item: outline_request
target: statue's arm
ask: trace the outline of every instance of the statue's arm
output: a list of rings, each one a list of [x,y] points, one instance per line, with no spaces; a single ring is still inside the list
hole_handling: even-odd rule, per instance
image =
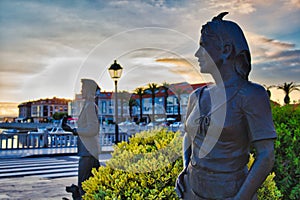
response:
[[[187,127],[187,120],[191,113],[193,108],[194,108],[195,104],[198,103],[199,99],[199,89],[198,91],[194,91],[189,97],[188,101],[186,117],[185,122],[185,133],[183,139],[183,146],[182,151],[183,155],[183,162],[184,170],[186,169],[190,161],[191,153],[191,145],[192,143],[190,135],[187,130],[186,125]]]
[[[276,133],[272,119],[272,115],[269,98],[265,89],[261,86],[257,84],[252,84],[248,86],[245,96],[243,109],[247,120],[247,124],[249,129],[248,135],[249,139],[252,143],[256,151],[255,160],[247,176],[245,181],[241,187],[235,199],[236,200],[241,199],[245,200],[252,199],[252,197],[256,192],[270,172],[273,166],[274,162],[274,141],[276,138]]]
[[[253,144],[256,151],[257,152],[255,157],[256,157],[254,162],[246,178],[245,182],[244,182],[234,200],[242,200],[240,199],[247,200],[251,200],[253,196],[266,178],[270,172],[273,166],[275,158],[274,153],[274,140],[272,139],[268,139],[264,140],[256,141]]]
[[[190,161],[191,151],[191,142],[187,134],[189,133],[185,133],[184,137],[183,138],[183,163],[184,169],[186,169]]]
[[[187,170],[187,167],[190,161],[191,151],[191,140],[187,131],[186,125],[187,127],[187,122],[186,122],[191,112],[191,110],[196,99],[195,97],[196,97],[195,93],[192,93],[189,97],[187,109],[187,112],[185,122],[185,133],[184,133],[182,146],[183,146],[182,150],[183,164],[183,169],[181,172],[178,176],[175,185],[175,190],[179,198],[183,198],[183,195],[185,191],[184,178],[185,175]]]

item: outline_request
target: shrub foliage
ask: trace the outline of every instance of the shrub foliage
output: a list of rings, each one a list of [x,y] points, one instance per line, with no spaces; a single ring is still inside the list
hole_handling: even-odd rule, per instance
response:
[[[277,139],[275,143],[275,160],[274,171],[276,174],[275,180],[279,188],[283,195],[283,199],[288,199],[295,200],[300,199],[300,166],[299,157],[300,153],[299,149],[300,145],[299,141],[300,133],[300,107],[295,107],[292,105],[288,105],[280,107],[273,107],[273,118],[277,134]]]
[[[266,179],[262,185],[257,192],[258,199],[261,200],[278,200],[282,199],[282,195],[276,184],[274,180],[275,174],[273,171]],[[251,153],[250,158],[248,163],[248,167],[249,169],[252,165],[254,161],[253,153],[252,155]]]
[[[170,132],[165,129],[158,129],[151,131],[145,131],[135,135],[130,139],[128,143],[124,142],[118,144],[115,148],[111,159],[106,163],[107,167],[101,166],[98,171],[93,170],[94,177],[84,182],[83,187],[86,192],[84,199],[91,199],[156,199],[176,199],[176,195],[174,191],[174,184],[178,175],[182,170],[181,147],[181,139],[179,136],[179,132],[176,133]]]
[[[142,132],[132,137],[128,143],[124,142],[120,143],[116,146],[111,159],[107,162],[107,166],[102,166],[97,170],[93,168],[93,177],[83,183],[83,187],[86,192],[84,199],[138,199],[178,199],[174,189],[176,178],[183,168],[181,154],[182,144],[182,139],[179,132],[175,133],[162,129]],[[271,173],[268,177],[264,184],[260,189],[259,193],[259,199],[267,199],[273,200],[280,199],[281,195],[277,188],[273,179],[275,173]]]

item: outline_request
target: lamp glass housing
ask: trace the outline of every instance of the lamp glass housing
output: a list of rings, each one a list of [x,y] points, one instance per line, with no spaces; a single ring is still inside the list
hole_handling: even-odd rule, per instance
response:
[[[117,80],[121,77],[123,69],[116,61],[116,59],[113,64],[112,64],[108,70],[110,75],[113,80]]]

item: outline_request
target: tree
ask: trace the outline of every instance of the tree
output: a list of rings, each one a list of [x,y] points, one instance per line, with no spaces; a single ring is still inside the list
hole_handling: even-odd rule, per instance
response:
[[[294,82],[286,83],[286,82],[282,85],[277,86],[277,88],[283,90],[285,93],[284,102],[285,104],[289,104],[290,103],[290,99],[289,95],[292,91],[297,90],[299,91],[299,88],[297,87],[300,87],[299,85],[294,84]]]
[[[139,96],[139,100],[140,114],[140,122],[142,121],[143,111],[143,107],[142,102],[144,93],[144,89],[141,87],[137,88],[136,88],[134,92],[134,94],[138,95]]]
[[[63,117],[68,115],[68,113],[66,112],[57,112],[53,114],[52,118],[55,120],[61,120]]]
[[[168,91],[170,86],[171,85],[166,82],[165,81],[162,85],[162,86],[164,90],[164,108],[166,114],[167,112],[167,105]]]
[[[271,86],[263,85],[265,88],[270,99],[271,95],[271,93],[270,89],[276,87],[275,85],[269,85]]]
[[[154,122],[155,110],[155,95],[158,90],[159,90],[158,85],[159,84],[153,83],[149,83],[148,86],[148,88],[146,89],[150,90],[151,94],[152,104],[152,114],[151,121]]]
[[[178,103],[178,114],[177,121],[181,121],[181,95],[185,93],[186,93],[188,92],[184,89],[179,87],[174,86],[171,88],[173,92],[176,96]]]

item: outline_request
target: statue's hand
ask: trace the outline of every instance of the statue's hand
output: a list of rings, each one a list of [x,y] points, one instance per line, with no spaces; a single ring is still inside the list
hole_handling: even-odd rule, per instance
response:
[[[74,132],[73,131],[73,130],[67,123],[67,117],[65,117],[67,116],[63,117],[61,126],[64,131]]]
[[[175,186],[175,190],[179,198],[183,198],[183,193],[185,192],[184,179],[184,175],[186,175],[186,169],[184,169],[179,175],[176,181]]]

